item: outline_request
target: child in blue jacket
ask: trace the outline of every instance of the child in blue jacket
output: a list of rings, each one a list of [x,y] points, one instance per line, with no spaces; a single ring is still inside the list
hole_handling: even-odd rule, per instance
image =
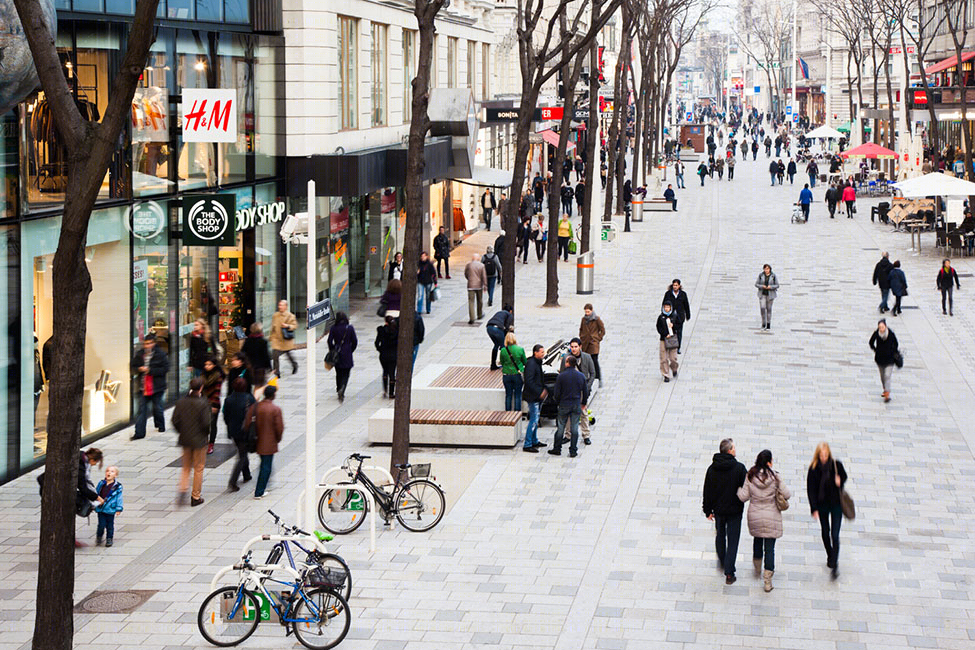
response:
[[[105,479],[101,480],[97,486],[98,499],[95,509],[98,519],[96,538],[96,544],[101,545],[103,534],[105,534],[105,546],[110,548],[113,544],[115,516],[123,510],[122,486],[118,481],[118,467],[111,466],[106,469]]]

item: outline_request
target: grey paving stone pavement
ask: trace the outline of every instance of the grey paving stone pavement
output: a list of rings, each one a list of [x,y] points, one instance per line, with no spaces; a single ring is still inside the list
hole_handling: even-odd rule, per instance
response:
[[[972,480],[975,475],[975,344],[975,266],[967,259],[955,260],[962,279],[953,317],[942,316],[934,281],[941,257],[926,234],[922,254],[910,252],[909,235],[869,222],[869,200],[861,200],[857,218],[829,220],[820,201],[807,225],[790,224],[791,206],[801,186],[769,187],[762,160],[738,164],[736,180],[687,185],[677,213],[653,213],[597,252],[595,294],[574,294],[575,265],[560,262],[561,308],[544,308],[544,266],[532,261],[518,267],[517,337],[525,346],[575,336],[584,303],[593,302],[609,330],[600,357],[605,381],[596,398],[593,442],[574,459],[524,454],[518,450],[416,449],[412,458],[430,461],[447,488],[449,511],[440,526],[425,535],[379,526],[376,553],[369,554],[367,528],[332,543],[354,569],[353,629],[341,648],[371,650],[502,648],[612,649],[633,648],[971,649],[975,641],[971,602],[975,577]],[[365,447],[367,417],[382,405],[379,364],[369,345],[378,322],[369,303],[352,315],[361,339],[347,401],[339,405],[318,359],[283,380],[279,400],[286,413],[285,443],[274,464],[270,495],[259,503],[246,491],[226,493],[230,462],[206,473],[202,508],[177,508],[173,502],[178,469],[167,467],[177,456],[172,431],[131,443],[125,430],[98,443],[119,468],[127,496],[113,548],[87,547],[77,553],[76,603],[96,589],[150,589],[159,591],[131,614],[76,615],[76,648],[209,648],[196,630],[195,616],[215,569],[231,562],[246,539],[271,530],[267,507],[293,520],[303,469],[304,373],[313,367],[319,384],[318,463],[320,472]],[[773,450],[775,465],[795,495],[776,554],[775,590],[766,594],[751,570],[748,530],[742,532],[737,583],[727,587],[715,565],[712,527],[700,511],[700,484],[719,439],[732,436],[746,465],[763,447]],[[0,488],[4,517],[0,561],[0,650],[30,647],[36,580],[37,483],[28,475]],[[459,270],[470,254],[493,242],[495,233],[478,233],[454,252],[455,279],[443,282],[417,363],[488,363],[490,346],[482,324],[466,325],[466,292]],[[803,482],[814,446],[825,439],[847,466],[859,517],[843,523],[840,578],[833,583],[826,571],[818,524],[810,518]],[[878,296],[869,279],[881,249],[902,260],[911,287],[903,317],[888,319],[905,352],[906,367],[894,374],[893,401],[885,405],[867,340],[876,323]],[[662,294],[673,277],[681,277],[692,301],[678,381],[664,384],[659,377],[654,323]],[[754,279],[767,261],[782,282],[770,332],[761,330]],[[297,647],[277,626],[264,624],[244,648]],[[79,538],[92,541],[94,529],[79,520]],[[539,437],[551,443],[552,422]]]

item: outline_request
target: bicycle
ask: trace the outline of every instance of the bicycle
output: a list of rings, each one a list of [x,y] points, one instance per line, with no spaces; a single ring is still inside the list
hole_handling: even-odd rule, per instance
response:
[[[445,508],[445,497],[442,489],[429,478],[430,464],[397,464],[397,477],[392,486],[377,486],[362,470],[363,461],[371,457],[352,453],[341,467],[349,474],[348,487],[326,490],[321,497],[318,508],[318,518],[324,528],[334,534],[347,534],[356,530],[363,522],[368,510],[368,501],[362,495],[363,490],[368,491],[374,500],[387,527],[393,515],[404,528],[413,532],[422,532],[431,529],[441,521]],[[410,478],[402,483],[400,479],[404,471],[408,472]],[[354,471],[351,464],[357,461]]]
[[[300,572],[288,567],[255,566],[251,561],[251,555],[249,551],[233,569],[241,571],[238,585],[218,588],[206,597],[198,613],[198,627],[205,640],[218,647],[228,647],[240,644],[254,633],[265,614],[255,594],[261,594],[268,606],[267,619],[272,608],[288,636],[293,632],[300,643],[311,650],[327,650],[341,643],[349,631],[351,619],[348,603],[337,590],[344,583],[346,576],[336,575],[337,569],[317,567],[307,568]],[[291,581],[274,579],[267,570],[284,569],[295,579]],[[290,588],[274,595],[266,585],[268,581]]]
[[[316,549],[307,549],[296,540],[287,539],[277,541],[272,548],[265,562],[266,567],[277,565],[286,552],[291,569],[298,570],[290,545],[292,544],[307,555],[303,568],[309,568],[317,566],[327,569],[331,567],[341,569],[347,577],[340,589],[341,594],[347,601],[351,599],[352,580],[350,567],[342,557],[332,553],[324,553]],[[281,530],[283,536],[312,536],[295,526],[289,526],[283,523],[278,515],[269,509],[268,512]],[[314,531],[314,537],[321,542],[326,542],[335,539],[330,535],[324,535],[318,531]],[[272,570],[264,570],[270,574]]]

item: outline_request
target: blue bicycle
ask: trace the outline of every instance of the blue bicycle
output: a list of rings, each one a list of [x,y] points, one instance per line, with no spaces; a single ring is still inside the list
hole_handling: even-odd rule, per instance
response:
[[[254,633],[262,619],[270,619],[272,609],[288,636],[293,632],[300,643],[311,650],[327,650],[339,644],[349,632],[351,616],[347,601],[340,593],[348,578],[345,571],[333,567],[312,566],[299,571],[293,568],[279,565],[253,565],[250,552],[233,569],[241,571],[238,585],[219,588],[206,597],[198,612],[198,627],[203,637],[214,646],[225,647],[239,645]],[[271,576],[274,570],[286,571],[293,580],[281,580]],[[279,585],[285,589],[272,591],[268,588],[268,583]]]

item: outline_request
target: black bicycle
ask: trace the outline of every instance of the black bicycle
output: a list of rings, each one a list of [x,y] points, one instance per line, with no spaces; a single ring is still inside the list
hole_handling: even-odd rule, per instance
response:
[[[352,575],[348,564],[341,556],[331,553],[324,553],[314,549],[306,549],[297,539],[277,541],[272,548],[264,565],[277,565],[286,552],[290,569],[299,570],[291,548],[292,544],[305,554],[304,564],[310,568],[318,567],[327,570],[331,568],[341,570],[334,574],[340,576],[344,574],[345,578],[340,585],[334,585],[334,589],[343,596],[346,601],[350,600],[352,588]],[[312,535],[295,526],[289,526],[281,521],[280,517],[272,511],[268,510],[275,523],[281,530],[282,536],[300,536],[311,537]],[[315,530],[313,535],[320,542],[327,542],[333,539],[331,535],[325,535]],[[271,573],[266,568],[265,573]]]
[[[445,508],[445,497],[442,489],[429,477],[430,464],[403,464],[395,465],[398,471],[394,484],[378,486],[362,471],[363,461],[371,457],[352,453],[341,467],[348,472],[349,481],[341,483],[343,487],[326,490],[319,501],[318,518],[323,527],[334,534],[347,534],[356,530],[363,522],[369,507],[364,491],[368,491],[372,496],[387,527],[394,516],[404,528],[414,532],[425,532],[437,525],[443,517]],[[408,472],[409,478],[401,482],[402,472]]]

